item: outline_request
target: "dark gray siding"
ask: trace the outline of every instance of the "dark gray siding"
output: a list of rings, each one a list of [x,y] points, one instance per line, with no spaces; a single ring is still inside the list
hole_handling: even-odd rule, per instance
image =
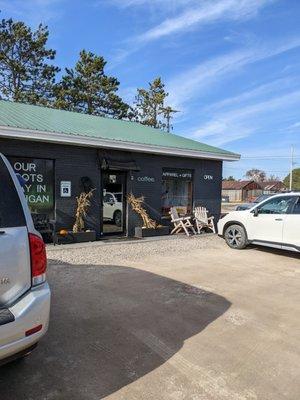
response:
[[[216,221],[220,216],[221,198],[222,170],[222,162],[214,161],[191,159],[143,154],[137,153],[133,156],[136,162],[141,168],[141,172],[133,172],[134,181],[128,180],[128,189],[132,191],[136,196],[144,196],[148,211],[153,218],[159,221],[161,217],[162,172],[162,168],[169,168],[188,169],[192,170],[194,175],[193,196],[193,202],[194,206],[201,205],[207,207],[210,213],[215,215]],[[128,215],[130,223],[128,226],[129,235],[133,235],[134,228],[137,218],[132,214],[130,209]],[[137,179],[140,177],[153,177],[155,182],[140,181]],[[213,176],[213,180],[208,180],[204,179],[205,174]],[[162,224],[166,224],[166,220],[161,220]]]
[[[162,168],[178,168],[194,170],[194,186],[193,201],[194,205],[202,205],[207,207],[211,213],[218,219],[220,213],[222,172],[222,162],[145,154],[103,150],[99,150],[92,148],[63,145],[16,140],[0,139],[0,150],[4,155],[11,156],[46,158],[55,160],[55,196],[57,228],[71,228],[74,221],[74,214],[76,207],[76,198],[82,190],[80,178],[88,175],[96,188],[86,222],[87,228],[94,229],[100,236],[101,194],[101,173],[99,159],[108,155],[116,160],[133,161],[142,169],[138,172],[127,172],[127,191],[139,196],[144,195],[146,204],[151,217],[159,221],[161,216]],[[72,196],[68,198],[60,198],[60,184],[61,180],[72,181]],[[133,214],[128,206],[128,234],[133,236],[134,228],[139,222],[137,216]],[[138,180],[145,177],[154,178],[154,182]],[[211,175],[214,180],[204,180],[205,175]]]

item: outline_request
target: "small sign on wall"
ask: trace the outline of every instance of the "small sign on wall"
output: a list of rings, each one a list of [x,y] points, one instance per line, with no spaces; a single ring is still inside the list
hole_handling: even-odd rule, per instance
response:
[[[71,181],[61,181],[60,184],[60,193],[61,197],[71,197]]]
[[[109,183],[111,184],[115,184],[117,181],[117,176],[115,175],[109,175]]]
[[[141,176],[143,177],[137,177],[137,180],[138,182],[153,183],[155,182],[155,178],[153,177],[145,176]]]

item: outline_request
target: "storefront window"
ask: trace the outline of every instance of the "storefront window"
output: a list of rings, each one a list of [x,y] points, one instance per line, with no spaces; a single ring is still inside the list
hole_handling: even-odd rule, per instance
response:
[[[9,160],[15,172],[23,177],[23,188],[30,210],[33,215],[44,215],[49,218],[53,218],[54,210],[54,165],[53,160],[18,157],[9,157]]]
[[[171,207],[175,206],[180,214],[188,214],[192,212],[192,204],[193,182],[193,174],[191,170],[171,169],[163,169],[162,178],[162,215],[168,215]]]

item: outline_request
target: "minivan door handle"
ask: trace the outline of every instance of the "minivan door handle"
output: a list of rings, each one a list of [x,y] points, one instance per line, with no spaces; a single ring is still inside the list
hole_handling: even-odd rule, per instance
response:
[[[281,218],[276,218],[275,221],[283,221],[283,219]]]
[[[5,233],[5,231],[0,231],[0,235],[6,234]]]

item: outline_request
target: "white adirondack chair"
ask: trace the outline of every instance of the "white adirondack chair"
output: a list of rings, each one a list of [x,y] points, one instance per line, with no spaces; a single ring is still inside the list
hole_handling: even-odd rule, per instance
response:
[[[208,212],[206,208],[204,207],[196,207],[194,210],[194,215],[198,234],[200,234],[202,228],[209,228],[214,233],[216,233],[214,224],[213,219],[214,221],[214,216],[208,217]]]
[[[190,230],[195,234],[197,233],[196,232],[193,225],[191,221],[192,217],[191,216],[187,217],[179,217],[176,207],[171,207],[170,212],[169,212],[171,216],[171,221],[174,225],[174,229],[171,232],[171,234],[179,233],[182,229],[186,234],[188,236],[190,236],[189,230]]]

